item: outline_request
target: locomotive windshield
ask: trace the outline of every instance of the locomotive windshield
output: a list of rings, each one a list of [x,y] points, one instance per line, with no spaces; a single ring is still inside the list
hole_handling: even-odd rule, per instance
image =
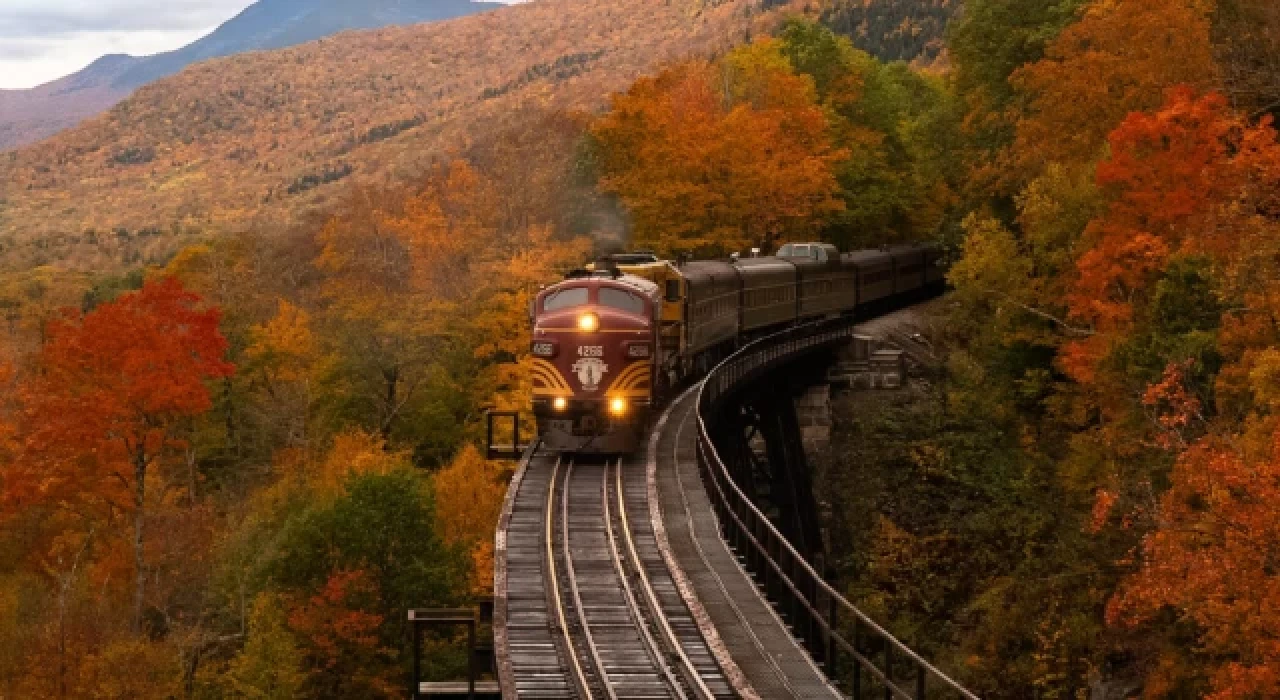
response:
[[[577,287],[558,290],[548,294],[543,301],[543,311],[549,312],[588,304],[589,290],[584,287]]]
[[[601,287],[598,292],[598,299],[600,304],[634,314],[643,314],[645,307],[644,300],[639,296],[626,291],[608,287]]]

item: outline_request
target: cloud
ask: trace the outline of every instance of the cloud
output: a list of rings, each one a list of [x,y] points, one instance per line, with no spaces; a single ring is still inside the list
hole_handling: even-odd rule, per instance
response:
[[[105,54],[116,53],[147,55],[181,47],[207,33],[251,4],[252,0],[56,0],[0,0],[0,88],[24,88],[36,86],[76,71]]]
[[[252,0],[140,0],[98,0],[90,4],[79,0],[4,0],[0,13],[0,39],[65,38],[88,32],[137,31],[187,31],[215,26],[251,4]]]
[[[30,37],[16,40],[0,38],[0,89],[31,88],[75,72],[106,54],[129,53],[137,55],[147,55],[181,47],[199,38],[210,30],[210,26],[191,30],[95,31],[74,33],[59,37]]]
[[[19,39],[10,40],[0,43],[0,62],[7,61],[21,61],[45,57],[50,53],[51,49],[47,42],[40,40],[33,41]]]

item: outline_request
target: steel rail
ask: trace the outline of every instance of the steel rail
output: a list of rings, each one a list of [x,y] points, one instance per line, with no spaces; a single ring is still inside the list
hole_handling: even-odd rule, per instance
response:
[[[562,457],[557,457],[552,473],[548,490],[545,531],[546,550],[548,571],[551,588],[551,599],[554,603],[558,625],[561,631],[565,647],[565,654],[569,659],[575,679],[584,697],[589,700],[593,697],[589,680],[579,660],[567,620],[558,579],[554,529],[555,517],[555,494],[558,475],[562,461]],[[572,578],[572,566],[569,571]],[[570,460],[569,469],[573,466]]]
[[[575,460],[570,458],[566,470],[564,484],[561,490],[561,533],[563,544],[563,556],[569,581],[569,586],[573,604],[577,614],[585,644],[587,655],[596,672],[596,677],[606,696],[612,700],[617,700],[617,693],[613,685],[586,615],[586,608],[583,602],[574,563],[570,538],[570,529],[569,510],[572,474],[575,467]]]
[[[623,536],[627,554],[640,580],[640,585],[653,618],[657,621],[669,648],[673,650],[679,659],[685,675],[697,696],[709,700],[715,697],[688,655],[665,614],[635,544],[625,501],[622,468],[622,460],[618,459],[615,465],[617,509],[622,525]]]
[[[653,636],[647,623],[648,616],[643,614],[629,579],[619,546],[619,536],[613,525],[613,512],[611,508],[609,494],[609,480],[610,462],[606,462],[605,468],[602,473],[601,494],[607,541],[612,564],[622,586],[625,600],[629,612],[641,634],[648,652],[655,665],[665,678],[676,697],[683,699],[687,697],[682,687]],[[621,532],[630,553],[634,553],[629,527],[623,514]],[[621,458],[616,460],[616,466],[619,507],[626,509],[622,503]],[[638,556],[630,560],[635,569],[643,574]],[[663,618],[659,609],[655,617]]]
[[[886,687],[889,694],[902,700],[920,700],[925,690],[923,675],[918,681],[915,696],[897,687],[892,678],[892,660],[887,658],[886,672],[881,671],[830,625],[825,622],[793,580],[794,571],[789,576],[738,514],[750,515],[755,524],[787,554],[793,566],[798,566],[817,590],[821,591],[842,610],[852,615],[857,624],[862,624],[886,643],[886,651],[891,647],[918,669],[967,700],[979,700],[979,698],[921,657],[860,610],[826,582],[821,574],[813,568],[745,494],[733,479],[711,439],[703,414],[740,382],[806,351],[827,347],[852,336],[852,324],[821,321],[791,328],[753,341],[714,367],[700,386],[696,407],[697,414],[699,463],[716,486],[715,492],[725,512],[729,514],[740,532],[770,566],[789,590],[832,639],[839,640],[840,646],[851,651],[856,664],[861,665]],[[729,492],[720,487],[727,484]]]

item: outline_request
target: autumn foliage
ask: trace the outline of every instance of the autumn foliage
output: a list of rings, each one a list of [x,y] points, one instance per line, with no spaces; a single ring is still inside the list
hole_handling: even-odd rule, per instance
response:
[[[154,495],[147,490],[150,470],[163,468],[185,444],[181,432],[185,421],[210,409],[211,401],[205,380],[229,375],[234,368],[223,359],[227,346],[218,329],[219,312],[200,308],[200,298],[172,279],[164,279],[103,306],[88,315],[73,314],[49,324],[48,340],[40,357],[40,373],[25,390],[25,445],[5,491],[15,508],[43,501],[75,510],[88,509],[107,519],[115,509],[129,513],[133,524],[133,627],[139,630],[145,601],[147,512]]]
[[[625,90],[632,80],[677,57],[711,55],[726,50],[751,31],[767,30],[778,21],[776,3],[747,0],[709,3],[650,0],[551,0],[512,6],[451,21],[365,31],[276,51],[254,52],[196,64],[181,73],[143,87],[108,112],[46,140],[10,153],[0,163],[0,197],[6,200],[6,216],[0,223],[0,269],[24,269],[54,262],[87,271],[121,271],[138,264],[161,265],[181,248],[215,234],[283,227],[315,211],[332,212],[353,182],[361,186],[410,185],[434,162],[500,143],[508,133],[539,127],[538,121],[564,113],[599,109],[614,91]],[[547,153],[528,160],[545,164]]]
[[[727,251],[774,247],[774,241],[811,236],[827,216],[844,208],[838,197],[834,165],[848,154],[831,144],[829,124],[810,76],[795,74],[776,41],[765,40],[736,51],[718,63],[689,62],[637,82],[626,94],[615,96],[609,113],[593,128],[593,136],[602,143],[603,189],[619,194],[634,218],[638,244],[670,252]]]
[[[546,176],[543,190],[513,192],[499,179],[460,159],[432,169],[413,189],[359,189],[333,216],[276,240],[249,234],[189,248],[163,269],[76,289],[75,278],[47,270],[12,281],[20,300],[6,329],[0,410],[0,509],[6,528],[5,551],[15,555],[0,572],[0,682],[31,696],[81,696],[89,687],[110,688],[113,697],[166,697],[188,693],[266,697],[398,697],[408,670],[406,608],[470,604],[492,586],[492,535],[508,472],[478,457],[482,402],[526,408],[530,381],[524,318],[538,285],[585,260],[590,244],[539,220],[560,192],[562,177]],[[429,673],[450,679],[462,672],[451,640],[441,640]],[[69,286],[65,296],[37,283],[45,273]],[[124,662],[145,666],[146,673],[123,674]]]
[[[1185,451],[1174,470],[1171,489],[1159,500],[1161,526],[1143,540],[1141,551],[1144,567],[1128,581],[1106,609],[1108,622],[1131,625],[1150,619],[1167,607],[1181,611],[1201,629],[1204,650],[1214,661],[1211,676],[1214,700],[1268,697],[1280,694],[1280,649],[1275,642],[1280,626],[1274,611],[1280,598],[1280,581],[1272,560],[1279,543],[1276,526],[1280,518],[1280,464],[1277,460],[1280,432],[1256,454],[1241,454],[1239,450],[1218,440],[1206,440]]]
[[[628,245],[716,255],[805,237],[856,247],[928,238],[948,250],[953,293],[936,311],[934,365],[902,394],[855,397],[832,468],[817,469],[831,574],[865,608],[984,698],[1280,696],[1280,584],[1274,560],[1280,523],[1280,148],[1271,115],[1280,111],[1274,4],[1256,0],[966,0],[936,74],[876,61],[824,25],[759,10],[758,2],[588,4],[554,0],[464,20],[456,30],[402,28],[204,66],[143,91],[104,119],[12,156],[2,166],[0,327],[0,695],[18,697],[392,697],[408,677],[406,607],[473,604],[492,582],[493,539],[510,467],[481,457],[483,407],[525,411],[529,404],[528,305],[540,286],[597,254]],[[427,674],[456,679],[461,658],[446,639],[433,640]]]
[[[997,478],[1001,495],[974,514],[946,519],[959,534],[990,513],[1025,513],[1029,501],[1052,522],[1012,524],[1007,533],[1037,555],[1001,557],[994,577],[947,578],[982,591],[969,600],[989,617],[979,627],[986,644],[1025,644],[1025,665],[975,653],[974,668],[1011,673],[1035,693],[1112,692],[1149,697],[1257,698],[1275,696],[1279,668],[1270,609],[1280,603],[1269,558],[1280,517],[1273,502],[1276,379],[1277,193],[1280,148],[1269,112],[1278,96],[1263,67],[1274,60],[1271,10],[1248,0],[1128,0],[1054,3],[981,0],[970,3],[953,37],[969,170],[960,257],[953,269],[955,346],[948,357],[948,407],[987,418],[964,426],[964,438],[925,438],[943,451],[948,470],[969,464],[1015,464],[1019,476]],[[983,696],[1020,696],[990,684]],[[952,488],[949,497],[965,499],[966,489]]]
[[[318,670],[328,686],[316,689],[316,694],[326,697],[356,696],[377,697],[392,697],[397,690],[391,679],[378,676],[375,670],[384,666],[380,659],[393,652],[381,646],[379,630],[384,620],[380,614],[365,611],[379,595],[375,585],[363,571],[334,571],[316,595],[295,602],[288,618],[289,627],[304,640],[311,657],[309,666]]]

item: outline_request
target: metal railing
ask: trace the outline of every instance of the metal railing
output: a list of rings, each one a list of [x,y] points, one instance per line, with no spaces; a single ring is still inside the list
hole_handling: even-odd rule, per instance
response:
[[[727,542],[738,552],[799,635],[824,664],[828,677],[856,700],[881,693],[886,700],[922,700],[927,697],[957,697],[974,700],[978,698],[904,645],[835,590],[809,562],[797,551],[736,484],[713,443],[708,425],[730,395],[761,375],[811,353],[832,349],[854,337],[852,321],[842,319],[802,325],[752,342],[711,370],[699,391],[697,461]]]

